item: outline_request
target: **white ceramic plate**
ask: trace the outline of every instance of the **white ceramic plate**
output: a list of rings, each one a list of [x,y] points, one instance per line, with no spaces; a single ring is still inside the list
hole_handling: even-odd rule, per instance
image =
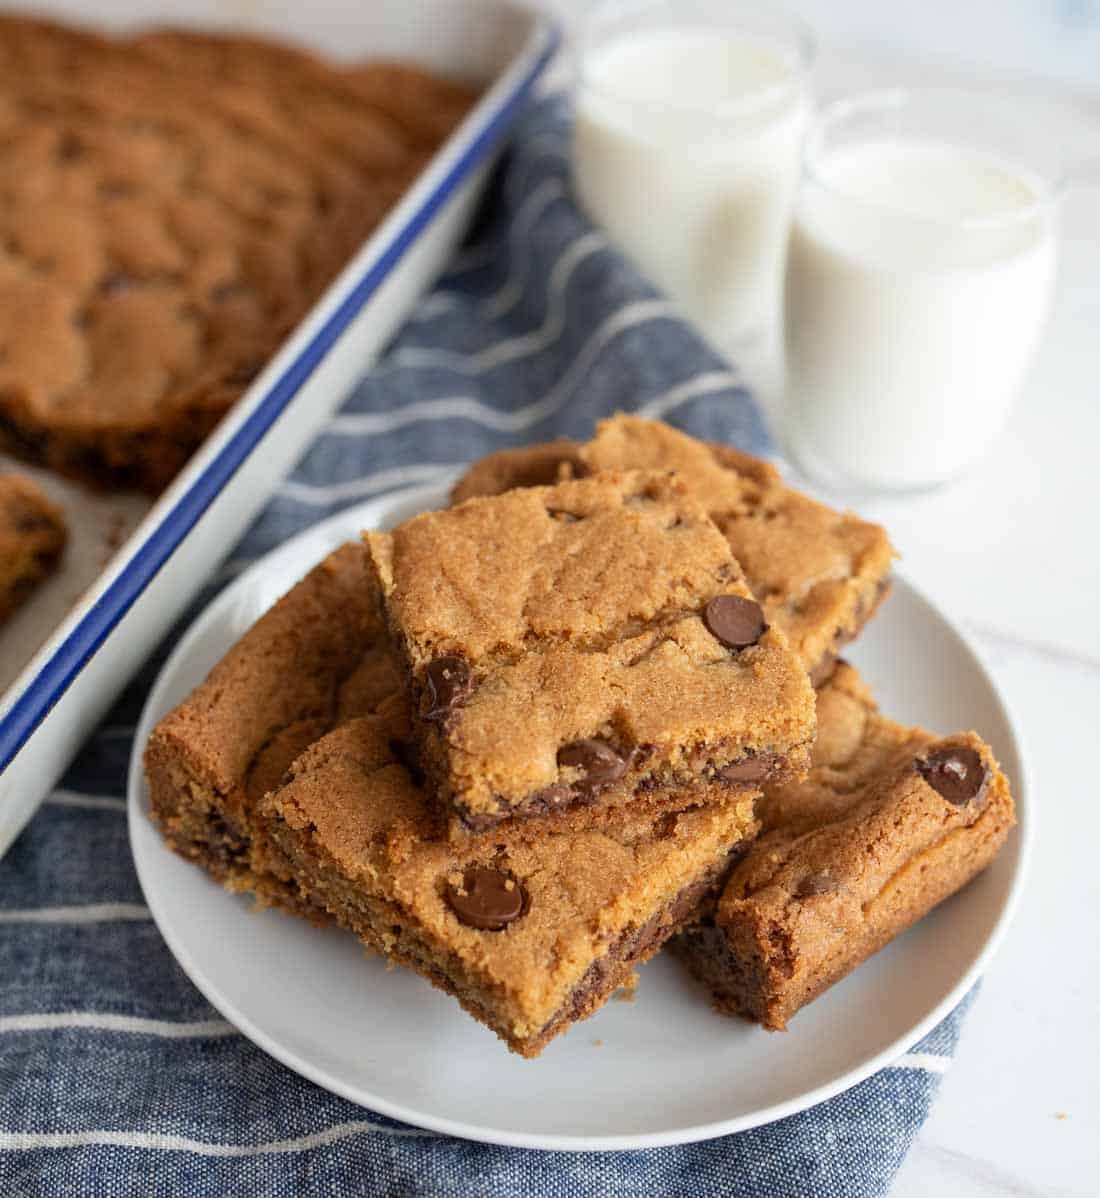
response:
[[[774,1034],[712,1012],[705,995],[671,958],[659,957],[644,968],[634,1003],[612,1002],[529,1062],[509,1053],[494,1035],[415,975],[365,956],[351,934],[320,930],[276,912],[255,913],[249,900],[228,893],[165,848],[150,821],[139,753],[154,723],[189,692],[246,628],[319,559],[364,527],[385,527],[417,511],[444,503],[445,491],[436,486],[365,503],[313,528],[260,561],[215,600],[190,629],[166,665],[143,713],[129,779],[130,833],[139,877],[154,918],[180,964],[208,999],[251,1040],[285,1064],[320,1085],[371,1109],[420,1126],[483,1141],[551,1149],[623,1149],[687,1142],[751,1128],[804,1109],[846,1089],[897,1058],[947,1013],[977,978],[1004,931],[1019,892],[1031,822],[1020,746],[997,690],[964,638],[940,612],[903,579],[851,653],[890,716],[945,732],[975,727],[991,742],[1014,787],[1021,823],[992,869],[799,1015],[787,1034]]]

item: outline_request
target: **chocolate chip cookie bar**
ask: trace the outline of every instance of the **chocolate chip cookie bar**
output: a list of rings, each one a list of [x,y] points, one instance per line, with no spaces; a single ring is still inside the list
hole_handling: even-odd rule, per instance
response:
[[[276,884],[254,860],[255,807],[261,797],[276,786],[298,754],[340,722],[372,711],[399,686],[400,674],[385,637],[362,545],[357,542],[342,546],[325,559],[252,626],[190,696],[158,723],[144,753],[153,816],[172,849],[199,864],[231,889],[256,891],[264,900],[297,909],[296,892]]]
[[[676,941],[675,951],[712,991],[719,1008],[781,1031],[795,1013],[984,870],[995,858],[1015,820],[1009,786],[989,747],[971,731],[942,738],[918,728],[906,728],[881,716],[852,667],[841,665],[820,695],[818,740],[810,776],[797,786],[770,788],[761,807],[766,831],[735,867],[712,915],[696,923]]]
[[[522,1056],[536,1057],[550,1039],[595,1011],[692,916],[697,906],[720,886],[732,849],[755,828],[751,799],[736,797],[707,806],[650,817],[626,809],[601,831],[545,831],[536,839],[499,842],[484,837],[456,846],[448,837],[435,807],[426,797],[406,748],[411,731],[408,706],[399,698],[375,714],[341,726],[308,749],[291,765],[288,780],[260,803],[266,871],[299,894],[300,908],[322,908],[388,959],[411,968],[451,996]]]
[[[0,478],[0,622],[12,614],[38,584],[55,569],[67,541],[66,525],[61,511],[32,480],[21,475],[3,474]]]
[[[666,473],[629,472],[518,490],[413,517],[391,533],[364,533],[391,633],[407,668],[421,759],[434,793],[458,836],[537,816],[572,817],[585,808],[708,800],[714,790],[745,791],[805,772],[814,730],[814,696],[802,666],[752,597],[727,543],[682,483]]]
[[[884,530],[849,513],[840,513],[789,488],[770,464],[733,448],[699,442],[661,422],[621,414],[599,424],[595,439],[586,444],[563,442],[499,452],[475,464],[453,489],[455,501],[565,476],[579,476],[605,470],[648,469],[674,470],[683,478],[725,536],[770,624],[782,631],[817,685],[828,676],[840,650],[856,636],[886,594],[893,550]]]
[[[402,193],[475,98],[470,90],[397,63],[335,65],[288,46],[253,38],[157,30],[122,39],[4,13],[0,18],[0,328],[0,449],[99,485],[159,490],[169,481]]]

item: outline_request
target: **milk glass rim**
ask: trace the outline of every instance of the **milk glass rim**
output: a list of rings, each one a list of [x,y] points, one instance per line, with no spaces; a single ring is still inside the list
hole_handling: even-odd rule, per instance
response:
[[[811,26],[796,13],[782,4],[758,5],[736,2],[727,4],[729,19],[720,21],[676,20],[673,0],[597,0],[587,8],[578,28],[576,76],[579,84],[587,90],[611,99],[625,100],[637,109],[658,113],[670,113],[733,120],[764,110],[777,98],[798,91],[810,76],[817,56],[818,40]],[[587,69],[591,60],[594,31],[610,19],[663,8],[669,11],[668,29],[719,29],[775,41],[793,52],[791,60],[791,77],[741,97],[706,106],[672,101],[642,101],[592,81]],[[789,27],[789,34],[765,34],[738,24],[737,14],[750,9],[769,19],[776,19]],[[609,42],[619,41],[621,37],[612,37]]]
[[[1037,166],[1026,156],[1002,154],[998,147],[963,138],[944,142],[987,153],[993,159],[1010,163],[1032,187],[1034,200],[1025,206],[989,216],[971,217],[943,217],[907,208],[903,205],[866,198],[848,191],[826,178],[819,166],[827,154],[821,144],[829,129],[839,122],[861,113],[888,112],[936,99],[956,99],[972,106],[971,112],[981,105],[988,111],[995,98],[988,93],[973,89],[929,86],[873,89],[838,98],[820,108],[813,118],[802,147],[803,179],[845,202],[870,210],[891,213],[926,225],[965,230],[990,230],[1024,223],[1056,208],[1066,187],[1065,169],[1051,171]],[[1006,129],[1012,122],[998,112],[997,119],[1004,121]],[[965,121],[968,110],[964,106],[960,119]]]

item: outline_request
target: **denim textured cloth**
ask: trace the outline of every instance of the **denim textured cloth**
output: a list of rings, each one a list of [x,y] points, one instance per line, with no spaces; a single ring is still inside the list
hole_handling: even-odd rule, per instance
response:
[[[178,968],[149,918],[129,856],[123,799],[134,724],[170,643],[148,662],[0,866],[0,1195],[527,1195],[536,1198],[594,1195],[864,1196],[884,1194],[927,1110],[959,1036],[961,1007],[898,1063],[818,1108],[757,1130],[696,1145],[632,1152],[575,1155],[478,1145],[391,1122],[319,1089],[281,1067],[222,1021]],[[770,448],[763,422],[737,378],[580,216],[569,197],[566,114],[559,100],[532,109],[493,187],[470,244],[258,519],[219,579],[342,506],[410,482],[426,482],[493,448],[561,435],[586,436],[596,419],[622,407],[664,416],[695,434],[766,453]]]

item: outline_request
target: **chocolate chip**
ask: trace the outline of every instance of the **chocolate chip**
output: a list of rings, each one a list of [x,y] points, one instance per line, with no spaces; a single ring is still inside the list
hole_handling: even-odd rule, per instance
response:
[[[824,872],[815,872],[803,876],[796,884],[792,892],[793,896],[797,899],[811,897],[827,893],[836,889],[836,884],[829,874]]]
[[[918,758],[915,763],[917,770],[929,785],[951,804],[961,806],[983,795],[988,782],[989,772],[979,753],[970,746],[944,746],[934,751],[924,758]]]
[[[470,668],[465,660],[452,654],[430,662],[425,670],[426,694],[428,705],[423,715],[426,720],[441,720],[455,707],[460,705],[472,692],[472,678]]]
[[[557,762],[560,767],[575,768],[582,772],[582,777],[573,784],[578,797],[588,797],[622,777],[627,767],[627,761],[602,739],[584,738],[561,747],[557,754]]]
[[[735,595],[726,594],[717,596],[708,602],[703,612],[703,622],[710,633],[725,646],[732,649],[741,649],[757,643],[768,627],[761,607],[755,601]]]
[[[499,931],[522,914],[526,895],[519,882],[506,872],[488,866],[473,866],[466,870],[460,886],[448,881],[445,892],[447,901],[460,921],[469,926],[481,930]]]
[[[717,770],[717,776],[720,781],[727,783],[757,782],[766,779],[771,772],[774,760],[770,754],[750,755],[729,764]]]

